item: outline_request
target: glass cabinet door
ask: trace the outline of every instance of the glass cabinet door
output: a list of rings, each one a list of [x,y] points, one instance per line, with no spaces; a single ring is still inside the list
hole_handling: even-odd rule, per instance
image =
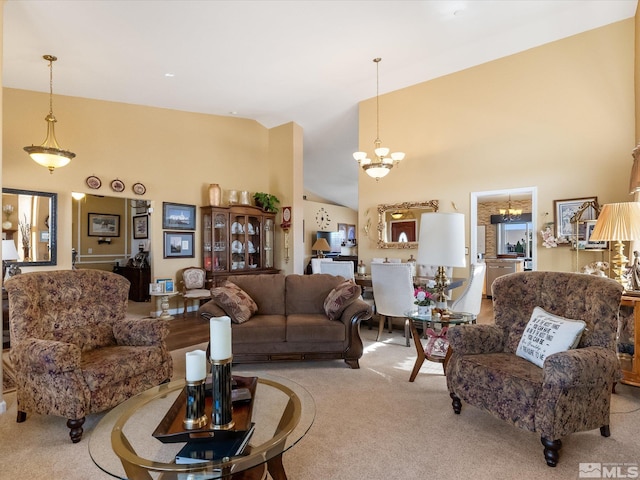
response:
[[[248,269],[253,269],[262,268],[261,255],[261,223],[262,217],[248,216],[247,219],[247,263],[246,265]]]
[[[273,268],[274,264],[274,254],[273,250],[274,240],[274,219],[270,218],[265,218],[264,225],[264,235],[263,242],[264,248],[264,261],[263,268]]]
[[[247,262],[246,258],[247,242],[247,232],[246,215],[234,214],[231,217],[231,259],[230,271],[245,270]]]
[[[212,263],[213,271],[224,271],[228,269],[228,217],[227,213],[214,212],[213,235],[213,254]]]
[[[203,220],[203,237],[202,241],[203,249],[203,265],[206,271],[211,271],[212,269],[213,262],[212,255],[213,246],[212,233],[212,213],[205,211],[202,216]]]

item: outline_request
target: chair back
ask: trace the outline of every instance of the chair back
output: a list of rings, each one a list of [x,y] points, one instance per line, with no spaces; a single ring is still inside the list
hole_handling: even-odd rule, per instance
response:
[[[201,289],[205,288],[206,280],[206,272],[203,268],[197,267],[189,267],[184,269],[182,275],[183,279],[183,283],[185,290]]]
[[[539,306],[549,313],[567,318],[585,321],[586,327],[578,347],[598,346],[615,349],[619,307],[623,288],[613,279],[579,273],[530,271],[509,274],[497,278],[492,285],[492,292],[495,322],[497,326],[503,328],[506,333],[504,351],[511,353],[515,352],[525,327],[528,322],[535,307]]]
[[[377,314],[398,317],[404,317],[406,312],[414,307],[414,288],[410,265],[406,263],[371,263],[371,276]]]
[[[354,279],[354,261],[333,261],[331,262],[320,262],[320,273],[329,274],[336,276],[341,276],[347,279]]]
[[[451,304],[451,310],[459,312],[467,312],[476,316],[480,313],[482,300],[482,290],[484,282],[484,277],[486,270],[486,264],[482,263],[471,264],[470,275],[466,287],[462,294],[455,300]]]
[[[312,258],[311,261],[312,274],[316,274],[321,273],[320,268],[321,263],[327,262],[331,262],[334,260],[331,258]]]

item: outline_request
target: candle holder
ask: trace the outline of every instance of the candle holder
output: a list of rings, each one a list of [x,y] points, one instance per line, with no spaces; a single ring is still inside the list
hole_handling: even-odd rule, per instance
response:
[[[231,371],[232,357],[220,360],[211,360],[212,384],[212,419],[211,423],[214,430],[228,430],[234,428],[234,422],[232,418],[232,376]]]
[[[186,402],[186,406],[185,417],[183,421],[184,428],[188,430],[200,429],[206,426],[208,422],[207,416],[205,412],[205,379],[194,381],[187,381],[185,386]]]

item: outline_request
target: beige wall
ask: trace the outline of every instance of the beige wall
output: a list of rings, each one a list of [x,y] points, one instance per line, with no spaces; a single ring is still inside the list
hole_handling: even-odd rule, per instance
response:
[[[377,204],[439,199],[442,212],[454,211],[453,203],[469,219],[471,192],[536,186],[538,190],[538,216],[534,220],[539,228],[545,221],[545,212],[553,214],[553,200],[597,195],[600,203],[629,200],[627,190],[631,160],[630,153],[635,144],[634,105],[634,20],[630,19],[388,94],[380,97],[380,135],[384,146],[406,152],[406,160],[377,183],[361,171],[359,185],[359,223],[364,225]],[[375,134],[375,102],[374,98],[360,104],[359,148],[370,151]],[[537,253],[539,270],[571,270],[572,256],[567,248],[546,249],[539,247]],[[359,254],[367,261],[382,254],[375,246],[375,235],[361,240]],[[406,257],[410,252],[385,249],[385,256]]]
[[[57,138],[62,147],[72,150],[77,156],[70,165],[51,174],[31,160],[22,148],[26,145],[42,143],[46,132],[44,117],[47,112],[48,94],[14,89],[4,89],[3,130],[5,141],[3,151],[3,186],[58,193],[58,266],[22,268],[26,271],[37,269],[65,269],[71,267],[72,206],[71,192],[76,191],[115,197],[150,200],[154,210],[150,219],[150,239],[152,254],[152,276],[172,278],[179,269],[194,264],[201,264],[200,247],[200,221],[198,217],[194,259],[163,259],[162,202],[204,205],[208,203],[207,187],[211,183],[219,183],[224,190],[232,189],[270,192],[291,205],[295,192],[291,182],[302,182],[301,173],[301,145],[302,132],[299,126],[292,124],[269,130],[252,120],[192,113],[73,97],[54,95],[54,112],[58,120],[56,127]],[[102,180],[102,187],[97,190],[88,189],[84,179],[94,174]],[[110,182],[117,178],[125,182],[126,190],[119,194],[111,190]],[[146,194],[140,197],[133,194],[131,187],[136,181],[146,185]],[[276,252],[276,265],[281,267],[282,251]],[[270,154],[270,142],[274,145],[276,154]],[[43,74],[46,78],[46,65],[43,60]]]

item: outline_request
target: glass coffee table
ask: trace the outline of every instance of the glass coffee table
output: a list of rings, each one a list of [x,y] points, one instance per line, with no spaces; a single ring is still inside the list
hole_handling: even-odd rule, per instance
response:
[[[301,386],[284,378],[260,373],[242,373],[242,377],[258,377],[252,408],[251,420],[255,425],[255,430],[243,455],[197,464],[175,464],[175,456],[186,442],[164,443],[153,435],[185,387],[184,379],[155,387],[129,399],[108,412],[96,426],[89,438],[89,452],[93,461],[100,469],[116,478],[131,480],[200,480],[221,478],[243,480],[265,478],[267,470],[274,480],[287,480],[282,461],[282,454],[302,439],[312,425],[315,415],[315,403],[310,394]]]
[[[419,314],[417,309],[413,309],[405,313],[416,348],[417,356],[409,381],[413,382],[425,360],[443,363],[445,368],[448,355],[448,342],[445,337],[446,333],[444,329],[450,326],[455,325],[467,324],[476,322],[476,316],[470,313],[462,312],[450,312],[449,316],[441,317]],[[427,346],[423,346],[421,336],[418,332],[417,326],[420,326],[425,338],[427,338]],[[427,351],[428,346],[435,347],[436,353],[432,352],[430,355]]]

